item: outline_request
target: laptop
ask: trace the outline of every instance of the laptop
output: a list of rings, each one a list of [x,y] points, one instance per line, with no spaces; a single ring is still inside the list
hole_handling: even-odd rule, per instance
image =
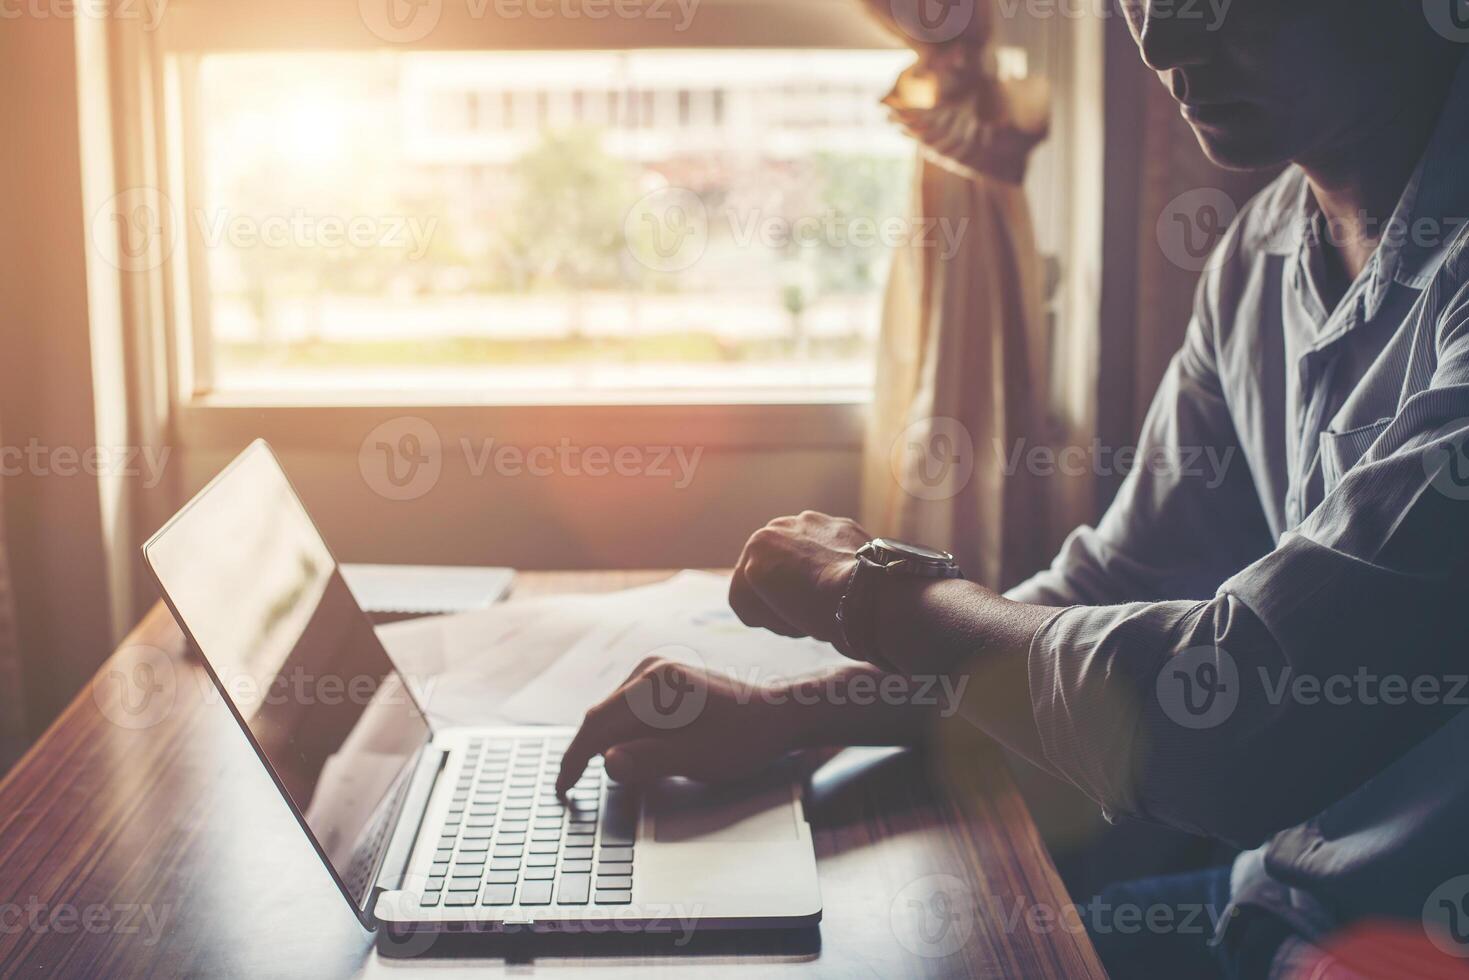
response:
[[[405,676],[394,665],[269,446],[257,440],[147,542],[142,553],[172,612],[342,895],[368,929],[387,928],[393,935],[455,931],[688,931],[700,928],[795,928],[818,923],[822,908],[813,847],[797,778],[779,770],[761,781],[714,788],[672,779],[638,791],[610,780],[597,759],[563,801],[553,792],[561,755],[574,732],[564,727],[435,728],[425,713],[434,679]]]

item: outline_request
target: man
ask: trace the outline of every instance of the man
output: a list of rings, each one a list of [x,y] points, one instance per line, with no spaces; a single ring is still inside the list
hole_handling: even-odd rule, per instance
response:
[[[1467,744],[1452,678],[1467,673],[1461,616],[1469,590],[1469,258],[1469,76],[1450,30],[1455,0],[1434,20],[1417,0],[1235,0],[1223,20],[1184,16],[1180,3],[1122,0],[1144,60],[1168,87],[1210,158],[1235,168],[1293,165],[1240,214],[1199,286],[1193,321],[1145,420],[1137,458],[1176,458],[1205,447],[1234,462],[1221,483],[1154,466],[1134,468],[1099,527],[1074,531],[1051,568],[1002,597],[962,579],[891,574],[856,559],[872,536],[852,522],[809,512],[773,521],[750,538],[733,577],[729,602],[747,625],[829,641],[858,661],[839,676],[972,674],[963,713],[1013,751],[1084,790],[1110,818],[1146,819],[1248,848],[1230,868],[1122,885],[1111,897],[1140,904],[1231,904],[1217,943],[1208,935],[1115,934],[1089,919],[1105,962],[1119,976],[1258,975],[1289,968],[1349,922],[1420,918],[1437,886],[1469,869],[1469,804],[1453,754]],[[628,689],[666,679],[667,664],[648,662],[588,717],[564,759],[563,782],[572,781],[596,752],[616,779],[738,777],[795,746],[901,742],[924,731],[930,710],[912,705],[793,705],[788,699],[739,697],[727,681],[708,675],[709,708],[687,728],[663,734],[641,724],[624,699]]]

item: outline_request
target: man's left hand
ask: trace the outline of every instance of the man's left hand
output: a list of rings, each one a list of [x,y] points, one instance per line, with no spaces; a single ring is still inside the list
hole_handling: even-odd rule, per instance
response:
[[[815,637],[844,650],[835,614],[856,563],[855,552],[872,537],[854,521],[805,510],[799,515],[775,519],[750,536],[734,572],[730,590],[730,606],[746,625],[766,628],[781,635]]]

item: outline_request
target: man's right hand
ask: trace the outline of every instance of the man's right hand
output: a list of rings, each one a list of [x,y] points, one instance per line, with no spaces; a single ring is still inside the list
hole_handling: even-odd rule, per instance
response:
[[[706,782],[733,780],[756,774],[800,744],[804,725],[813,719],[802,715],[803,706],[781,696],[775,687],[743,684],[701,668],[652,656],[641,663],[615,692],[590,710],[564,755],[556,791],[563,794],[576,782],[593,756],[604,755],[609,778],[634,785],[669,776],[682,776]]]

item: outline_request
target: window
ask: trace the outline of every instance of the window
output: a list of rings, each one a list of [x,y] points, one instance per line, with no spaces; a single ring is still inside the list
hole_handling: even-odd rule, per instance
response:
[[[912,54],[885,50],[758,49],[486,52],[383,50],[326,52],[210,52],[190,61],[193,108],[184,119],[194,345],[200,393],[465,392],[490,400],[827,400],[866,396],[894,220],[906,215],[912,145],[887,122],[879,100]]]

